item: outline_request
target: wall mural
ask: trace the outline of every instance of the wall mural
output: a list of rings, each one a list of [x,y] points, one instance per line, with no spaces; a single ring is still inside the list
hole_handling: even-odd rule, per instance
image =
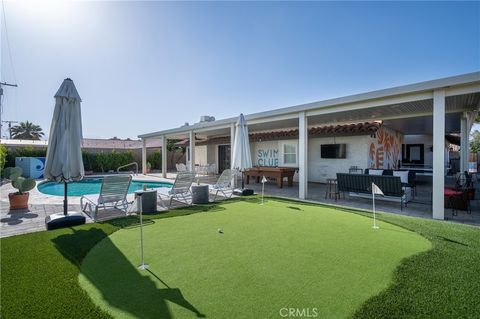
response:
[[[256,165],[259,166],[271,166],[276,167],[278,166],[279,158],[279,150],[277,149],[258,149],[256,153]]]
[[[398,169],[398,163],[401,159],[402,154],[401,153],[402,145],[404,142],[404,135],[397,131],[383,127],[376,131],[376,137],[370,144],[369,149],[368,168],[391,169]]]

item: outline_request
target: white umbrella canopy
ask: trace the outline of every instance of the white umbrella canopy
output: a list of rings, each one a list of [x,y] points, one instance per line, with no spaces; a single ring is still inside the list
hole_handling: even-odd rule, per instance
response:
[[[241,171],[245,170],[252,167],[252,162],[250,148],[249,138],[248,127],[243,114],[240,114],[239,118],[236,124],[236,132],[234,142],[233,151],[232,168]]]
[[[239,118],[236,124],[236,132],[234,141],[233,150],[232,168],[242,172],[242,190],[244,187],[244,183],[243,172],[247,169],[252,167],[252,162],[250,148],[248,128],[246,121],[242,113]]]
[[[48,146],[44,174],[47,179],[64,183],[64,212],[50,215],[46,217],[45,221],[48,229],[52,229],[67,226],[71,226],[85,223],[85,218],[81,213],[68,211],[68,193],[67,188],[68,182],[79,180],[83,178],[84,174],[83,160],[81,151],[82,133],[81,108],[80,105],[81,99],[72,80],[68,78],[64,81],[55,95],[56,102],[50,130]]]
[[[71,79],[65,79],[55,95],[56,102],[50,130],[44,175],[47,179],[59,182],[68,182],[82,179],[84,175],[84,168],[81,150],[82,134],[81,108],[80,105],[81,99]]]

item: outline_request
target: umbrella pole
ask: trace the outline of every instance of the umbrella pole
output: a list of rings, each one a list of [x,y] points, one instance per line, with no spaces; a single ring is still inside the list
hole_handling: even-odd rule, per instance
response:
[[[68,186],[67,188],[67,183],[68,182],[64,181],[64,215],[67,216],[68,212],[68,205],[67,192]]]
[[[242,191],[244,188],[244,171],[242,171]]]

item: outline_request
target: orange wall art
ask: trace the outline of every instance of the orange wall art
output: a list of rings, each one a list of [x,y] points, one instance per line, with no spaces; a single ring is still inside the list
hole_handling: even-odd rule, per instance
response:
[[[397,131],[384,127],[377,130],[375,139],[373,137],[369,147],[369,155],[368,164],[369,168],[388,169],[394,169],[398,168],[398,162],[401,161],[402,151],[402,145],[404,142],[404,135]]]

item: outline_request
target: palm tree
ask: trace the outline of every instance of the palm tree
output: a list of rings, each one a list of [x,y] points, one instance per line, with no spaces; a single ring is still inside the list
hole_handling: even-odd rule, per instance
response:
[[[40,140],[44,135],[44,134],[41,127],[32,123],[28,121],[24,122],[20,122],[20,124],[16,125],[11,128],[11,136],[14,140],[15,139]]]

